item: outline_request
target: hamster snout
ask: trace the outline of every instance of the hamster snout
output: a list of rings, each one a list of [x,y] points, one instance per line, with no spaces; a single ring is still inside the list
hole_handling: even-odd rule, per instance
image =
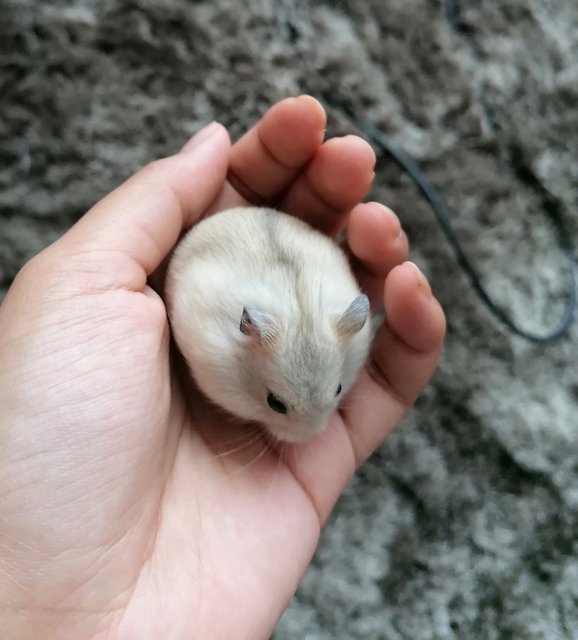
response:
[[[268,430],[277,440],[296,444],[304,442],[317,435],[323,432],[333,411],[329,411],[316,421],[293,422],[284,424],[280,422],[270,420],[266,425]]]
[[[295,218],[271,209],[252,207],[240,207],[219,213],[202,221],[187,234],[176,249],[167,274],[166,299],[173,336],[201,391],[211,400],[238,417],[261,423],[276,439],[289,442],[302,442],[321,432],[343,396],[351,387],[366,359],[370,340],[369,305],[367,297],[361,293],[344,254],[333,241]]]

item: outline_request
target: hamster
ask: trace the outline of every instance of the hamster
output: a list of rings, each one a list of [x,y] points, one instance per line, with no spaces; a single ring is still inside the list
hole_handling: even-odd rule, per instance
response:
[[[264,207],[238,207],[221,212],[202,220],[187,233],[177,247],[169,264],[165,289],[168,314],[174,339],[201,391],[212,401],[238,417],[260,423],[279,441],[300,443],[321,432],[344,394],[351,388],[368,354],[370,340],[369,299],[361,293],[344,252],[329,238],[292,216]]]

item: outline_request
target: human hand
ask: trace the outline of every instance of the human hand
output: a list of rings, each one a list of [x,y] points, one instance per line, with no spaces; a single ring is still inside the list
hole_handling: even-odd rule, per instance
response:
[[[86,638],[144,639],[266,639],[298,585],[317,544],[320,528],[352,473],[395,427],[435,370],[443,339],[445,318],[424,277],[406,260],[407,243],[394,214],[376,203],[358,204],[370,187],[375,158],[369,146],[353,135],[323,142],[325,115],[315,100],[305,97],[279,102],[231,149],[226,131],[217,124],[202,131],[177,155],[152,163],[93,207],[69,232],[27,264],[16,279],[0,310],[0,638],[78,640]],[[334,235],[347,224],[347,245],[358,280],[376,308],[383,301],[388,316],[358,382],[323,435],[290,451],[265,449],[260,437],[190,393],[187,377],[169,353],[169,330],[162,298],[149,285],[183,230],[208,213],[247,202],[273,204]]]

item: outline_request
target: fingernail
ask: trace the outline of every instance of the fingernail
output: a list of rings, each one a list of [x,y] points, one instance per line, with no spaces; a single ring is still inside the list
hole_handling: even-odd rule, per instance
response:
[[[296,97],[299,99],[307,99],[315,102],[320,109],[324,111],[324,108],[321,102],[316,98],[308,94],[302,94]]]
[[[352,138],[361,143],[370,150],[373,155],[374,167],[376,160],[375,151],[370,143],[366,140],[358,135],[352,134],[347,134],[342,137],[345,138]]]
[[[379,202],[373,201],[368,203],[379,208],[383,212],[384,216],[389,217],[391,221],[391,229],[390,238],[393,240],[398,240],[403,237],[403,232],[399,218],[390,208],[386,206]]]
[[[401,238],[403,234],[403,229],[402,231],[401,223],[397,215],[390,209],[384,206],[390,217],[392,221],[392,231],[391,235],[392,239],[397,240]]]
[[[217,122],[213,121],[200,130],[188,140],[186,144],[182,148],[180,152],[185,153],[197,148],[213,136],[221,127]]]
[[[417,284],[419,293],[425,298],[429,300],[433,297],[432,291],[430,286],[427,280],[419,268],[414,262],[407,260],[405,264],[409,265],[413,269],[416,274],[417,278]]]

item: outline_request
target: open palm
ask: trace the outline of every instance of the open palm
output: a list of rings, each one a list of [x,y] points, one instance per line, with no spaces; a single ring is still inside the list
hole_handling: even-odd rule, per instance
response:
[[[85,639],[266,639],[294,591],[314,551],[321,526],[353,471],[396,425],[434,371],[443,340],[444,316],[421,273],[405,260],[408,245],[394,214],[376,203],[358,204],[371,185],[375,157],[367,144],[353,136],[323,142],[324,112],[314,100],[304,97],[281,101],[231,149],[225,130],[216,124],[202,131],[175,156],[152,163],[95,206],[77,225],[22,270],[0,309],[0,638]],[[255,426],[241,424],[210,406],[195,390],[170,345],[168,324],[161,297],[148,283],[159,282],[162,264],[184,229],[206,214],[247,202],[273,204],[334,236],[347,226],[346,247],[361,285],[375,307],[385,303],[387,318],[359,380],[324,434],[304,445],[275,451],[267,447]]]

